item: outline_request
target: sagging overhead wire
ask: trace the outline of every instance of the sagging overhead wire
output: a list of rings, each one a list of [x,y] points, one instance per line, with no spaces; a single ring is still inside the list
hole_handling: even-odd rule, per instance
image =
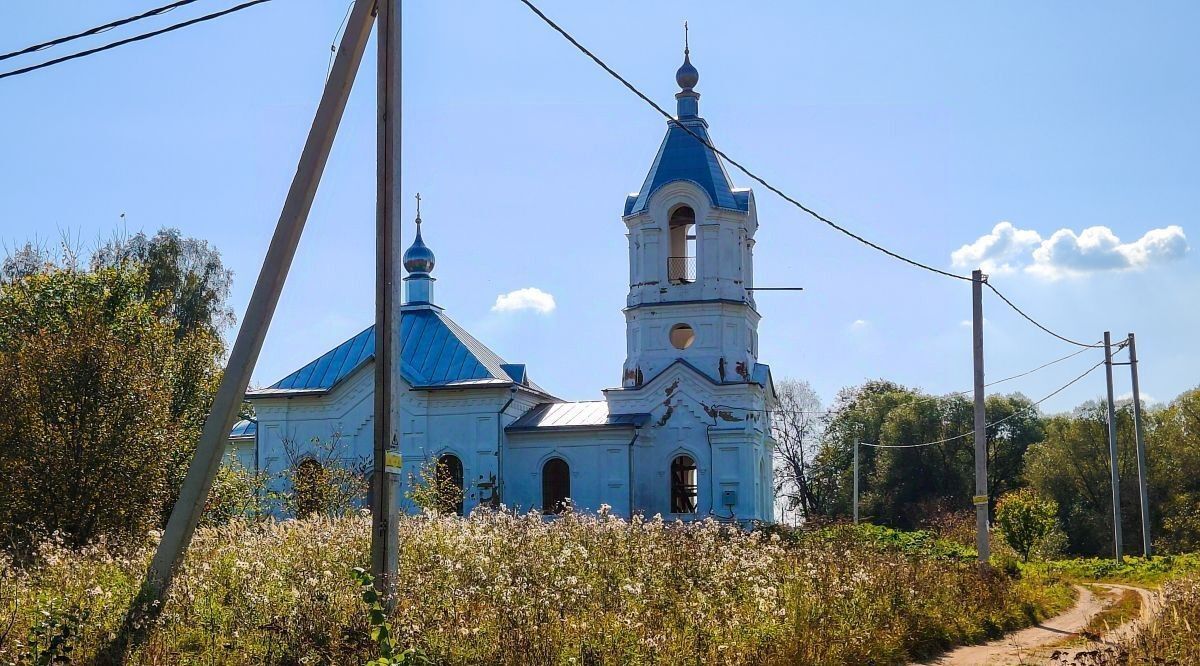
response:
[[[1090,350],[1089,347],[1077,350],[1067,355],[1052,360],[1026,371],[986,383],[984,387],[986,388],[1027,376],[1044,369],[1075,357]],[[775,414],[828,415],[832,410],[783,410],[753,409],[715,403],[714,408],[734,409],[751,412],[763,412]],[[974,389],[965,390],[938,395],[913,396],[913,400],[908,403],[930,401],[956,396],[963,396],[973,393]],[[1113,355],[1124,349],[1127,343],[1123,342],[1113,351]]]
[[[1060,340],[1080,347],[1089,348],[1099,348],[1103,347],[1103,343],[1085,344],[1061,335],[1048,328],[1024,312],[988,281],[984,281],[985,285],[1012,309],[1039,329]]]
[[[81,38],[105,32],[114,28],[154,16],[166,13],[176,8],[196,2],[198,0],[180,0],[170,4],[155,8],[134,16],[121,19],[77,33],[61,37],[41,43],[32,45],[16,51],[0,55],[0,61],[27,54],[36,52]]]
[[[0,74],[0,79],[16,76],[95,54],[135,42],[144,40],[200,23],[213,20],[272,0],[251,0],[224,10],[185,21],[157,30],[121,40],[95,48],[68,55],[38,64],[6,72]]]
[[[1021,408],[998,420],[985,424],[985,428],[991,428],[999,425],[1029,410],[1033,409],[1079,381],[1104,364],[1103,359],[1078,376],[1049,394],[1025,407]],[[941,444],[969,437],[974,435],[974,430],[940,440],[917,444],[887,445],[861,442],[862,445],[874,448],[885,449],[898,449],[919,448]]]
[[[949,272],[909,258],[877,244],[849,230],[805,205],[765,180],[731,157],[685,125],[678,124],[678,126],[699,142],[757,182],[809,215],[841,233],[891,257],[928,271],[948,277],[971,282],[971,277]],[[519,0],[525,5],[550,27],[556,31],[580,51],[669,121],[676,120],[673,116],[583,45],[545,14],[529,0]]]
[[[972,281],[971,277],[950,272],[910,258],[875,243],[822,215],[770,183],[718,148],[709,141],[685,125],[676,123],[678,127],[750,178],[815,219],[843,234],[890,257],[924,270],[947,277],[965,281]],[[676,121],[672,115],[591,51],[544,13],[530,0],[519,0],[545,23],[601,68],[669,121]],[[1007,304],[1040,329],[1063,341],[1083,347],[1095,347],[1095,345],[1086,345],[1056,333],[1019,309],[991,285],[986,283]]]

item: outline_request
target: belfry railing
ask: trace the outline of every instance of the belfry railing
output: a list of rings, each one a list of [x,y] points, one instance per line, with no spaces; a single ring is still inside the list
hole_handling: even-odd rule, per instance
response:
[[[696,281],[696,258],[689,256],[673,256],[668,258],[667,268],[668,270],[668,281],[672,284],[684,284],[691,283]]]

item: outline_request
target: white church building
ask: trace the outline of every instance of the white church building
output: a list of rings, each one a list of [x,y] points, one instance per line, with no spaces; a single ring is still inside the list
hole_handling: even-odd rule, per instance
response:
[[[613,375],[620,385],[602,390],[601,400],[568,403],[533,381],[525,365],[502,359],[453,320],[434,298],[434,254],[422,239],[419,211],[415,241],[402,258],[407,274],[401,320],[402,391],[401,448],[404,485],[436,460],[463,491],[461,514],[483,505],[556,513],[569,501],[578,510],[593,511],[606,504],[618,515],[642,514],[684,519],[774,520],[770,416],[775,400],[769,367],[758,362],[758,314],[752,289],[754,236],[758,226],[752,191],[734,188],[719,157],[689,132],[708,139],[708,123],[698,115],[697,71],[686,58],[676,75],[678,110],[639,191],[626,197],[622,216],[628,241],[629,278],[626,319],[627,355],[618,372],[614,358]],[[372,456],[375,329],[371,326],[265,389],[250,390],[246,397],[255,407],[257,422],[240,422],[230,437],[231,453],[247,468],[277,476],[312,439],[339,438],[347,465]],[[402,510],[417,511],[406,498]]]

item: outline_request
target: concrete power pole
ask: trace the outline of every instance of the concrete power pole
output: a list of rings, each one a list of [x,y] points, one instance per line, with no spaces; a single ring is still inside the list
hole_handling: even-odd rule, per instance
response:
[[[853,516],[853,522],[856,526],[859,522],[859,492],[860,488],[859,473],[859,457],[861,444],[855,440],[853,454],[853,506],[852,510]]]
[[[350,93],[372,26],[374,0],[356,0],[339,47],[259,275],[229,357],[222,379],[177,500],[140,591],[138,602],[134,604],[115,640],[106,647],[102,661],[123,663],[127,653],[145,634],[137,628],[147,626],[136,610],[143,602],[147,608],[161,608],[173,575],[183,558],[201,516],[214,479],[220,467],[229,433],[236,418],[302,233]]]
[[[990,558],[990,548],[988,531],[989,517],[987,462],[986,418],[984,386],[985,382],[984,365],[982,288],[986,278],[979,269],[972,271],[972,311],[974,390],[975,495],[973,501],[976,509],[977,547],[979,561],[984,564],[988,563]]]
[[[1129,363],[1131,376],[1134,422],[1134,428],[1137,456],[1143,547],[1143,553],[1146,558],[1152,557],[1152,546],[1150,530],[1150,513],[1148,491],[1148,470],[1145,450],[1141,408],[1135,337],[1133,333],[1128,333]]]
[[[1103,337],[1104,341],[1107,390],[1108,435],[1109,445],[1112,494],[1113,498],[1114,542],[1114,557],[1119,562],[1123,560],[1123,544],[1121,518],[1120,493],[1120,486],[1118,466],[1117,429],[1114,400],[1111,341],[1111,333],[1105,330]]]
[[[377,217],[376,274],[375,372],[371,564],[377,590],[383,595],[387,606],[391,606],[398,563],[398,498],[401,461],[399,451],[401,423],[398,392],[395,385],[401,366],[400,313],[402,281],[398,275],[403,251],[397,213],[400,206],[400,158],[401,20],[399,0],[378,0],[378,19]]]

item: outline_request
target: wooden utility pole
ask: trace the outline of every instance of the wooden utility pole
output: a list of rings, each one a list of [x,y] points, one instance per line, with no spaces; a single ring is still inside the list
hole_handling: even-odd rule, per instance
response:
[[[1118,466],[1117,431],[1113,384],[1111,338],[1110,332],[1105,331],[1103,336],[1105,353],[1105,362],[1107,389],[1108,437],[1110,459],[1111,482],[1113,502],[1113,517],[1114,557],[1119,562],[1123,560],[1123,544],[1121,518],[1120,493],[1120,486]]]
[[[977,548],[979,561],[984,564],[988,563],[990,558],[988,485],[987,480],[987,456],[984,359],[982,289],[986,278],[979,269],[972,271],[972,317],[974,384],[974,422],[975,494],[973,501],[976,510]]]
[[[1128,333],[1129,364],[1131,373],[1134,425],[1137,459],[1142,531],[1143,547],[1143,553],[1146,558],[1152,557],[1152,546],[1150,530],[1150,513],[1148,491],[1148,471],[1144,441],[1140,396],[1135,337],[1133,333]]]
[[[123,662],[126,651],[144,635],[136,628],[146,624],[135,616],[138,606],[160,609],[176,568],[181,562],[203,512],[208,495],[221,463],[230,431],[237,416],[308,216],[367,43],[373,20],[372,8],[376,0],[356,0],[339,47],[259,275],[232,349],[210,412],[206,420],[192,461],[139,595],[106,658]]]
[[[394,383],[401,369],[400,311],[402,282],[399,273],[403,249],[397,213],[400,206],[400,131],[401,21],[399,0],[378,0],[378,62],[376,303],[375,344],[374,447],[372,485],[372,507],[371,566],[377,590],[382,593],[387,606],[391,607],[397,568],[398,532],[398,498],[401,461],[399,450],[401,422],[398,392]]]

